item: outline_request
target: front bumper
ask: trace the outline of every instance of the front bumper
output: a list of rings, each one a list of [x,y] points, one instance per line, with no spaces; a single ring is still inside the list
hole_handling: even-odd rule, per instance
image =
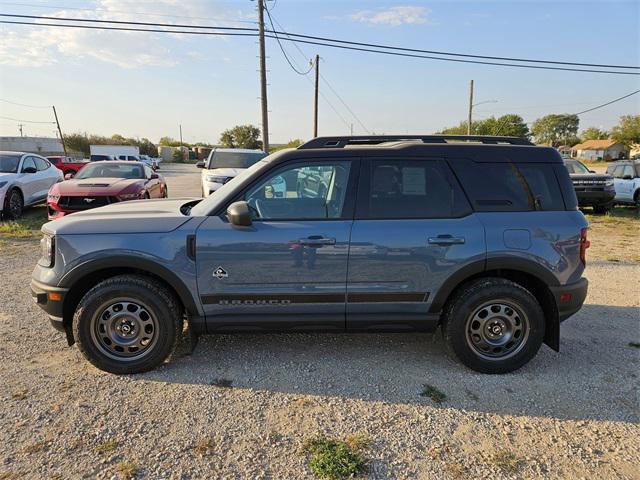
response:
[[[612,203],[615,197],[615,190],[611,189],[612,190],[582,191],[576,190],[576,194],[579,206],[602,206],[607,205]]]
[[[560,322],[564,321],[581,309],[582,306],[586,298],[588,289],[588,280],[585,278],[581,278],[578,282],[562,286],[550,287],[553,296],[558,310],[559,318]]]
[[[48,285],[32,279],[31,284],[31,294],[35,303],[46,312],[56,328],[63,330],[62,326],[63,310],[64,301],[69,289]]]

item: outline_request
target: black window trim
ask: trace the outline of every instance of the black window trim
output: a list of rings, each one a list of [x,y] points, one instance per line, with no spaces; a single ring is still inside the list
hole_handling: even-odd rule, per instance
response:
[[[320,222],[353,220],[355,211],[357,181],[361,163],[361,159],[358,155],[353,157],[309,157],[311,158],[299,157],[293,158],[277,163],[246,185],[221,207],[210,216],[217,216],[226,223],[228,223],[226,212],[228,208],[231,204],[244,199],[245,194],[266,177],[284,169],[295,168],[296,165],[304,165],[310,163],[329,163],[342,162],[346,161],[351,163],[350,168],[346,194],[341,216],[333,218],[309,218],[263,219],[254,219],[253,222]]]
[[[466,193],[458,179],[448,163],[443,157],[415,156],[404,156],[391,154],[387,156],[367,156],[362,158],[360,169],[361,172],[358,187],[358,191],[355,215],[354,220],[383,220],[387,221],[400,220],[444,220],[465,218],[474,213],[473,207]],[[440,166],[448,181],[462,193],[466,203],[466,213],[459,215],[443,217],[373,217],[369,216],[369,206],[371,167],[373,161],[403,161],[432,162]]]

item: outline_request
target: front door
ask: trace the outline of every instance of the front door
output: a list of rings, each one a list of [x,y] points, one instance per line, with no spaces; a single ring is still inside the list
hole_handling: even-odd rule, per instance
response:
[[[474,215],[462,191],[445,162],[437,159],[372,159],[363,160],[355,222],[352,230],[348,272],[347,328],[352,330],[367,329],[433,329],[438,321],[437,315],[429,315],[429,309],[436,293],[447,279],[457,270],[473,262],[482,262],[485,257],[484,227]]]
[[[312,161],[306,160],[277,167],[265,173],[239,197],[248,203],[253,213],[252,226],[240,227],[230,224],[225,215],[208,217],[198,229],[196,237],[196,256],[199,293],[207,319],[208,331],[233,330],[249,327],[271,329],[344,329],[348,247],[353,218],[352,178],[358,161]]]

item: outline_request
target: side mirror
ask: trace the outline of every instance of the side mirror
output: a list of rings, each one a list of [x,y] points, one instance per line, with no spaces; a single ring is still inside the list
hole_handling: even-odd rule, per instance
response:
[[[227,216],[231,224],[238,226],[249,226],[252,224],[251,213],[249,206],[246,201],[239,201],[233,203],[228,207],[227,212]]]
[[[196,163],[196,167],[199,168],[204,168],[204,161],[200,161]]]
[[[596,171],[594,170],[589,170],[589,173],[596,173]]]
[[[64,175],[64,179],[67,180],[68,180],[72,179],[74,175],[72,173],[68,173]]]
[[[25,167],[24,169],[23,167],[22,173],[32,174],[37,172],[37,169],[33,167]]]
[[[152,173],[150,177],[150,179],[158,179],[159,177],[160,176],[156,173]]]

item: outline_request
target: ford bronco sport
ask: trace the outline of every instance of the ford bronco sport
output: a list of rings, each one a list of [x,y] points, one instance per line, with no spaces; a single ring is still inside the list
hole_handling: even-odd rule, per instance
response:
[[[559,154],[553,148],[537,147],[518,137],[432,136],[318,137],[295,149],[279,151],[258,162],[203,200],[164,199],[119,203],[66,217],[43,225],[42,255],[33,273],[32,296],[57,326],[97,368],[119,374],[140,372],[154,368],[170,357],[186,322],[194,340],[201,333],[260,331],[406,332],[442,330],[449,350],[466,366],[484,373],[512,372],[533,358],[543,343],[558,351],[560,323],[580,309],[587,293],[587,281],[583,276],[588,225],[577,205],[569,175]]]

